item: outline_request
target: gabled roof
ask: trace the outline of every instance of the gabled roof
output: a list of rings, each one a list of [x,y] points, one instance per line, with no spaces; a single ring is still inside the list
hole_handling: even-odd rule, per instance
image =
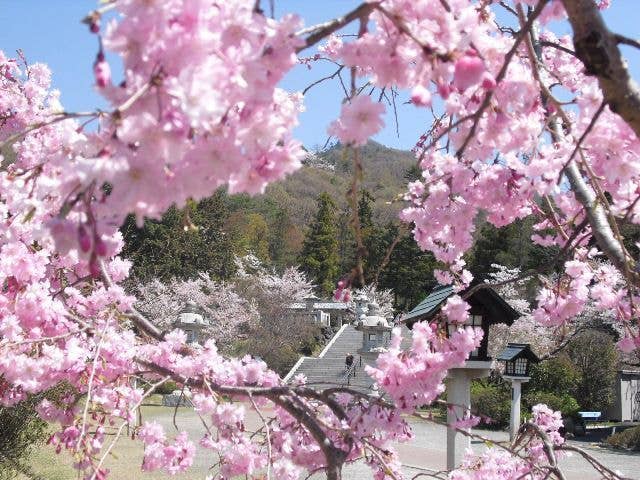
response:
[[[452,285],[435,287],[423,301],[418,304],[415,308],[402,318],[402,322],[407,323],[410,328],[415,321],[431,320],[440,310],[447,298],[456,293]],[[514,309],[487,284],[483,284],[483,287],[474,292],[469,299],[470,300],[484,305],[493,315],[494,319],[499,318],[509,325],[521,315]],[[460,294],[464,295],[465,291]]]
[[[408,320],[420,317],[428,317],[435,313],[446,299],[454,293],[454,289],[452,285],[446,286],[439,286],[433,289],[429,295],[412,310],[401,319],[406,322]]]
[[[311,307],[312,310],[349,310],[349,304],[342,302],[315,302]],[[289,304],[287,308],[295,310],[306,310],[308,305],[302,302],[297,302],[295,303]]]
[[[538,362],[539,358],[535,355],[528,344],[509,343],[503,351],[499,355],[496,360],[505,361],[511,361],[517,358],[522,357],[526,358],[534,362]]]

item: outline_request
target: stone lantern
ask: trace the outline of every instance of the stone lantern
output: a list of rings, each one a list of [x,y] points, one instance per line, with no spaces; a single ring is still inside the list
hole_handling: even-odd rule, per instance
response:
[[[530,365],[540,362],[538,358],[532,351],[529,344],[509,343],[503,352],[498,356],[497,360],[506,362],[503,377],[511,382],[512,386],[512,391],[510,425],[510,439],[513,440],[520,426],[520,418],[521,388],[522,384],[530,380]]]
[[[368,308],[369,300],[367,296],[364,292],[359,292],[353,299],[354,304],[355,308],[355,321],[356,325],[360,318],[360,317],[367,314],[369,309]]]
[[[488,376],[493,364],[492,358],[488,354],[489,331],[492,324],[503,323],[511,325],[520,315],[487,284],[466,298],[471,307],[466,325],[480,327],[484,334],[480,346],[470,353],[469,358],[462,367],[449,370],[446,381],[447,401],[453,406],[448,409],[447,422],[450,426],[470,413],[470,387],[472,379]],[[435,287],[428,296],[401,320],[410,328],[417,322],[430,321],[439,314],[447,299],[456,293],[452,285]],[[447,469],[451,470],[458,466],[466,449],[470,447],[470,437],[461,435],[453,428],[447,428]],[[446,335],[450,335],[460,326],[447,323],[446,318],[437,320],[442,322]],[[466,292],[458,292],[463,298]]]
[[[363,332],[362,347],[360,353],[379,352],[381,348],[386,348],[389,343],[392,327],[386,318],[380,315],[380,309],[376,302],[372,302],[367,305],[368,314],[362,314],[356,323],[355,329]]]
[[[360,363],[375,364],[378,354],[385,350],[389,344],[392,327],[387,319],[381,315],[379,306],[374,302],[370,302],[366,304],[366,313],[362,313],[355,324],[355,329],[362,332],[362,342],[361,346],[358,350],[360,357]]]
[[[209,322],[205,319],[203,315],[199,313],[200,309],[195,303],[188,302],[178,315],[176,320],[174,323],[174,327],[183,330],[187,336],[187,343],[199,343],[200,339],[200,334],[203,329],[209,326]]]

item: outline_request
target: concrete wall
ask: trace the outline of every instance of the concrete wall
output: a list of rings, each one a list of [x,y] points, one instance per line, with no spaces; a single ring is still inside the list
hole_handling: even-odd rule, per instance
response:
[[[611,420],[628,421],[640,421],[640,372],[623,371],[618,373],[616,384],[614,388],[614,399],[612,407],[606,413],[606,417]]]

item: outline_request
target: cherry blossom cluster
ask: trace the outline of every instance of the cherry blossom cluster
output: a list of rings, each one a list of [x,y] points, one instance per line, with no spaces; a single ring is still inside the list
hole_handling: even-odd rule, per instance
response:
[[[635,349],[635,341],[627,336],[625,326],[619,322],[618,306],[628,305],[625,296],[624,283],[619,272],[609,263],[595,262],[574,264],[569,269],[575,272],[578,265],[580,269],[591,268],[585,274],[595,282],[591,287],[587,302],[578,301],[580,312],[569,321],[558,322],[559,327],[541,328],[536,316],[546,323],[548,316],[546,312],[539,312],[541,308],[553,309],[558,307],[552,291],[558,292],[559,296],[566,298],[567,293],[573,286],[563,275],[553,275],[543,278],[545,286],[542,291],[549,289],[552,293],[544,293],[552,300],[549,305],[540,304],[532,308],[526,294],[528,278],[517,268],[510,269],[497,264],[491,265],[497,270],[491,274],[488,283],[493,284],[496,291],[521,315],[509,328],[505,325],[493,325],[490,334],[491,342],[490,347],[492,356],[496,356],[510,342],[528,343],[539,356],[546,356],[562,345],[569,333],[586,328],[600,328],[605,327],[615,332],[620,338],[619,347],[628,352]],[[602,298],[614,293],[617,297],[614,301],[602,303]],[[601,278],[607,279],[600,283]]]
[[[228,185],[231,192],[262,192],[267,184],[298,168],[304,153],[300,143],[291,139],[291,131],[297,123],[297,115],[301,109],[301,97],[276,88],[283,76],[296,62],[295,50],[301,43],[295,33],[301,24],[295,16],[288,16],[277,22],[257,12],[251,2],[236,1],[217,3],[213,9],[209,1],[155,3],[130,1],[113,2],[120,16],[105,25],[102,42],[106,50],[118,53],[123,60],[125,77],[118,86],[96,80],[103,94],[115,108],[114,113],[103,121],[103,133],[94,144],[100,149],[95,152],[103,167],[93,169],[89,178],[113,184],[113,192],[106,201],[105,209],[109,211],[135,212],[141,221],[143,216],[156,217],[174,202],[182,205],[188,198],[201,199],[220,185]]]
[[[221,347],[229,345],[233,340],[237,339],[241,328],[255,323],[258,313],[255,306],[237,292],[233,285],[214,281],[208,275],[201,273],[196,279],[184,280],[175,279],[169,282],[163,283],[157,279],[137,286],[137,308],[149,318],[153,318],[158,326],[163,329],[171,329],[182,311],[190,304],[195,305],[204,317],[207,323],[202,332],[203,336],[215,339],[217,344]]]
[[[554,285],[547,285],[540,291],[534,317],[543,325],[558,326],[580,314],[589,300],[600,310],[615,309],[627,329],[626,349],[637,344],[638,332],[631,319],[638,317],[633,293],[628,292],[596,261],[602,258],[601,250],[585,250],[593,236],[584,205],[567,186],[566,172],[573,168],[611,216],[638,224],[638,139],[629,125],[605,105],[596,79],[587,75],[581,62],[569,52],[574,48],[569,37],[557,38],[551,31],[543,31],[538,41],[546,43],[538,59],[526,43],[533,40],[526,35],[514,38],[496,29],[489,7],[467,2],[382,2],[371,16],[375,25],[351,43],[335,37],[327,45],[324,52],[352,67],[381,89],[394,85],[412,89],[411,100],[418,107],[430,106],[430,99],[437,94],[444,103],[444,118],[438,118],[433,129],[419,141],[416,151],[423,178],[409,184],[405,198],[409,205],[402,211],[402,219],[413,224],[416,241],[424,250],[430,250],[444,267],[434,273],[441,284],[455,284],[460,291],[473,280],[461,257],[472,247],[476,221],[480,214],[498,228],[530,215],[541,217],[533,240],[545,246],[557,245],[574,257],[564,262],[565,272]],[[538,12],[538,19],[544,23],[565,17],[562,1],[551,1]],[[444,308],[451,321],[464,321],[464,308],[452,297]],[[548,135],[549,119],[563,126]],[[369,112],[360,118],[374,128]],[[520,2],[535,9],[540,2],[528,1]],[[432,22],[441,28],[435,36]]]
[[[444,379],[449,369],[463,365],[471,352],[480,345],[483,333],[481,329],[472,327],[460,328],[449,337],[445,336],[437,324],[416,323],[413,327],[411,349],[405,353],[400,347],[401,341],[400,328],[395,328],[392,333],[392,338],[388,351],[380,354],[375,367],[367,367],[367,372],[391,396],[399,410],[410,411],[420,406],[432,403],[444,390]]]
[[[186,432],[180,432],[172,443],[167,442],[165,433],[163,428],[155,422],[149,423],[145,423],[139,431],[137,436],[145,443],[143,470],[150,471],[160,469],[164,469],[171,475],[184,471],[191,466],[195,452],[195,445],[189,440]]]
[[[552,451],[545,451],[545,441],[552,447],[562,445],[565,441],[558,431],[563,425],[560,412],[554,412],[544,405],[539,404],[532,407],[533,417],[531,422],[526,424],[521,430],[520,436],[533,435],[523,455],[518,457],[506,449],[495,447],[488,448],[482,455],[467,454],[461,466],[450,473],[451,480],[484,480],[490,478],[496,478],[513,480],[524,478],[534,480],[548,478],[549,474],[549,467],[556,462],[547,456],[556,454]],[[529,432],[528,426],[534,427],[533,432]]]
[[[288,391],[284,387],[281,393],[270,393],[269,387],[282,386],[280,378],[268,369],[264,363],[247,357],[240,359],[227,359],[219,354],[213,341],[207,341],[203,347],[192,346],[190,351],[185,351],[186,337],[183,332],[176,330],[167,335],[165,341],[153,346],[148,345],[140,348],[141,362],[159,365],[165,372],[178,372],[189,379],[194,407],[207,427],[207,433],[198,441],[203,448],[213,450],[221,457],[220,472],[224,479],[240,475],[256,475],[268,466],[288,473],[284,478],[297,478],[302,469],[313,470],[327,467],[327,461],[322,453],[322,447],[307,429],[301,428],[282,397]],[[343,392],[336,400],[337,407],[298,398],[297,402],[316,416],[326,435],[346,457],[347,461],[357,459],[365,448],[393,457],[392,442],[406,440],[412,437],[409,428],[398,410],[359,397],[350,392]],[[173,440],[168,440],[160,425],[148,423],[139,433],[146,446],[143,468],[151,470],[160,469],[180,471],[192,461],[193,450],[185,434],[181,433]],[[274,410],[266,429],[270,432],[255,436],[245,428],[247,412],[246,404],[233,401],[243,399],[242,386],[249,386],[253,394],[253,408]],[[295,383],[304,392],[304,378],[297,378]],[[373,463],[372,469],[384,471],[379,464]],[[271,466],[272,456],[278,457],[278,463]],[[219,394],[213,391],[214,386],[220,389]],[[161,453],[167,448],[171,451],[167,454]],[[223,398],[223,394],[230,398],[231,402]]]

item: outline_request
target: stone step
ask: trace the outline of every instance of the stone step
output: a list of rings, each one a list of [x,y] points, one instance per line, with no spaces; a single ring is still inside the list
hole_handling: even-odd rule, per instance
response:
[[[342,385],[347,383],[344,377],[345,373],[345,358],[349,352],[354,355],[357,366],[356,376],[349,379],[350,387],[367,392],[375,381],[364,371],[367,362],[360,363],[360,355],[356,352],[362,347],[362,333],[350,325],[339,332],[338,336],[333,338],[330,346],[322,357],[304,359],[292,375],[303,374],[307,377],[307,382],[311,384],[316,383],[326,383]],[[407,348],[410,344],[410,336],[405,328],[403,334],[403,347]]]

